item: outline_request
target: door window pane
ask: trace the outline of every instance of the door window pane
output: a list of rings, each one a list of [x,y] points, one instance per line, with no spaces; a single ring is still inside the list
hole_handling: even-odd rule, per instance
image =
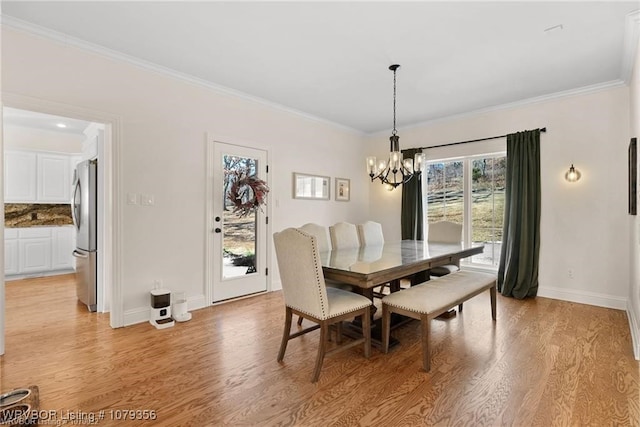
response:
[[[502,239],[502,230],[504,209],[506,156],[497,157],[477,158],[472,161],[472,174],[471,209],[472,215],[471,227],[473,243],[483,243],[485,247],[483,254],[472,256],[472,263],[478,263],[486,265],[497,266],[499,262]]]
[[[249,175],[256,174],[257,160],[251,158],[223,155],[224,178],[223,225],[222,229],[223,235],[222,243],[223,247],[223,278],[235,277],[256,272],[256,226],[257,216],[255,212],[242,216],[238,213],[234,213],[234,202],[230,197],[234,185],[240,172],[245,172]]]
[[[506,156],[502,154],[483,157],[468,157],[460,160],[440,162],[432,162],[427,165],[426,219],[428,223],[444,220],[463,224],[463,243],[467,236],[471,236],[471,244],[484,244],[484,253],[462,260],[462,262],[495,267],[499,265],[502,238],[505,195]],[[464,179],[465,164],[472,177]],[[466,211],[471,218],[465,218],[465,200],[469,200]]]

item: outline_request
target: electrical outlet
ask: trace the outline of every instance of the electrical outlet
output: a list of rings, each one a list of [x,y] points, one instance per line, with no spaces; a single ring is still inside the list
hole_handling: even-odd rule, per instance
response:
[[[568,269],[567,275],[568,273],[568,278],[573,279],[574,277],[574,273],[573,269]]]
[[[162,287],[162,280],[158,279],[157,279],[153,281],[154,290],[161,289]]]

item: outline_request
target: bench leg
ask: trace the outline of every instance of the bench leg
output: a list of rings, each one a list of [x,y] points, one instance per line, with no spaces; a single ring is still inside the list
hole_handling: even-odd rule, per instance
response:
[[[391,317],[391,313],[389,308],[383,301],[382,308],[382,349],[383,353],[388,353],[389,343],[390,329]]]
[[[494,287],[493,285],[490,289],[491,307],[492,320],[496,320],[496,286],[494,282]]]
[[[426,372],[430,372],[430,350],[429,346],[430,324],[430,320],[426,314],[424,314],[420,316],[421,318],[421,326],[423,361],[423,368]]]

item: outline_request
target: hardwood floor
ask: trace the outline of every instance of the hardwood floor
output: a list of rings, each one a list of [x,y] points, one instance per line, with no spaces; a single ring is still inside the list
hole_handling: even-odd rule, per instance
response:
[[[54,411],[59,421],[70,412],[104,416],[97,425],[211,426],[226,425],[372,426],[445,425],[495,426],[640,425],[640,366],[633,358],[625,312],[541,298],[519,301],[498,296],[498,321],[491,322],[488,292],[465,303],[463,313],[448,320],[432,320],[432,372],[422,372],[419,322],[409,323],[393,333],[402,343],[386,355],[375,349],[368,361],[359,347],[326,358],[318,384],[309,383],[316,355],[318,331],[290,342],[282,366],[276,361],[285,313],[280,291],[192,312],[193,320],[159,331],[147,323],[114,330],[109,327],[108,315],[87,312],[85,307],[75,302],[73,275],[6,282],[6,354],[0,358],[0,392],[31,385],[39,385],[41,409]],[[114,418],[124,416],[123,410],[153,410],[158,419],[126,422]]]

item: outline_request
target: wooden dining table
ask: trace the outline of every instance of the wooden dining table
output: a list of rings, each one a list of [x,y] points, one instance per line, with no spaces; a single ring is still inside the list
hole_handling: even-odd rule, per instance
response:
[[[456,264],[463,258],[482,253],[485,246],[481,244],[465,247],[461,244],[428,242],[419,240],[404,240],[356,248],[331,250],[320,253],[324,277],[356,286],[363,295],[373,299],[373,289],[378,286],[422,272],[441,265]]]
[[[437,266],[452,264],[458,264],[461,259],[482,253],[485,245],[479,244],[465,247],[461,244],[453,243],[440,243],[417,240],[403,240],[377,245],[365,246],[357,248],[341,249],[320,252],[324,278],[350,284],[356,287],[356,291],[374,301],[374,288],[388,283],[395,284],[398,290],[400,279],[411,277],[424,272],[428,281],[428,270]],[[374,344],[380,345],[380,335],[381,329],[378,321],[373,321],[372,340]],[[403,323],[407,319],[392,318],[392,329]],[[389,344],[394,346],[398,342],[392,337]],[[354,324],[357,328],[361,323],[357,320]]]

